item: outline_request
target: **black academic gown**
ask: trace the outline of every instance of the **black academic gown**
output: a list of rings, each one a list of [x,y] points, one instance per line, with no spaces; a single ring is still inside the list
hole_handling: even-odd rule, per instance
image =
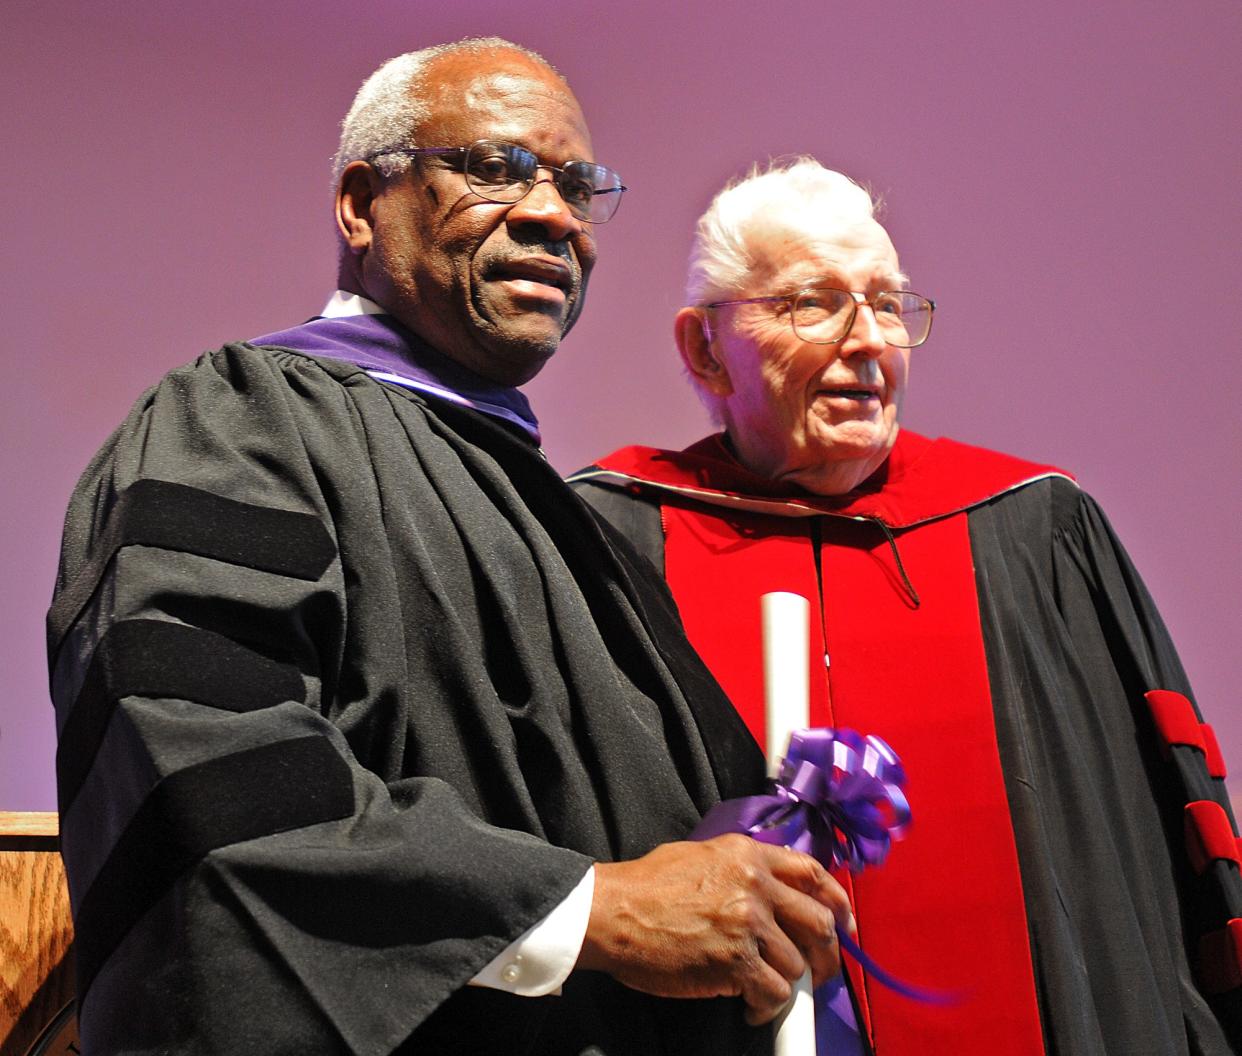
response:
[[[319,1053],[462,1052],[723,1053],[764,1050],[771,1035],[744,1027],[738,1001],[663,1001],[637,994],[599,973],[573,972],[562,997],[524,998],[465,985],[492,957],[565,898],[593,861],[631,858],[685,834],[718,799],[756,790],[763,760],[716,685],[687,644],[663,585],[633,563],[627,547],[567,489],[527,439],[473,411],[374,381],[356,366],[234,344],[170,374],[143,398],[85,472],[70,505],[49,634],[63,845],[76,924],[82,1036],[86,1053]]]

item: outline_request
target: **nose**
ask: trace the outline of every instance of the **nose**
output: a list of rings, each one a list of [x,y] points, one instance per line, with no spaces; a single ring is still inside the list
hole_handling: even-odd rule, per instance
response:
[[[877,358],[886,350],[887,344],[872,306],[859,298],[851,328],[840,344],[840,355],[845,358],[859,353],[871,358]]]
[[[556,242],[563,241],[583,231],[584,223],[571,212],[560,193],[552,175],[541,169],[533,185],[524,197],[510,207],[506,221],[511,225],[539,227],[546,235],[548,240]]]

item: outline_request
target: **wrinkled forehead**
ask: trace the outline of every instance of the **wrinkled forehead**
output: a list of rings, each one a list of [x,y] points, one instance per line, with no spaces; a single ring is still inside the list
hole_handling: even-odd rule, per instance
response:
[[[535,150],[541,157],[556,155],[591,161],[591,139],[584,115],[570,89],[558,75],[516,53],[449,54],[436,62],[426,73],[430,113],[415,132],[420,143],[431,146],[462,146],[483,138],[511,141]]]
[[[747,239],[752,265],[748,279],[749,293],[788,292],[811,285],[823,284],[861,291],[870,288],[900,288],[906,284],[896,251],[884,227],[873,219],[822,217],[811,223],[797,223],[784,215],[758,216],[748,228]]]

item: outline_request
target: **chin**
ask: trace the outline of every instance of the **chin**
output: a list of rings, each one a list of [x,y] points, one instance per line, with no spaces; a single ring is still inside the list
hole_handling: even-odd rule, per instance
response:
[[[488,351],[489,370],[485,376],[502,384],[520,386],[533,379],[543,368],[559,347],[559,333],[553,338],[537,334],[510,334],[492,334],[484,344]]]
[[[883,443],[876,443],[876,437],[872,436],[864,440],[837,437],[833,442],[821,442],[798,460],[803,468],[790,474],[813,493],[831,495],[844,494],[862,483],[881,467],[891,451],[892,439],[887,437]]]
[[[858,423],[852,427],[837,427],[825,435],[818,437],[815,444],[824,460],[830,462],[861,461],[885,455],[891,447],[895,433],[878,429],[869,423]]]
[[[886,409],[872,418],[849,420],[836,423],[834,431],[843,436],[855,436],[873,448],[890,448],[897,432],[897,421],[895,415]]]

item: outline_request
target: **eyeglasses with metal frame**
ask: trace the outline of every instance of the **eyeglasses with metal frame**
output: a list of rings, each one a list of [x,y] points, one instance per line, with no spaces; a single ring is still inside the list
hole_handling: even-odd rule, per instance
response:
[[[616,172],[606,167],[585,161],[571,161],[560,167],[544,164],[532,151],[514,144],[480,139],[468,147],[433,147],[397,148],[378,152],[367,157],[368,163],[386,155],[457,157],[468,188],[475,194],[489,201],[501,204],[514,204],[526,196],[537,183],[540,169],[552,173],[552,182],[572,214],[579,219],[594,224],[606,223],[617,212],[623,192],[627,189]]]
[[[861,293],[828,287],[818,287],[787,294],[711,302],[700,307],[712,309],[736,305],[785,302],[789,308],[789,318],[796,336],[809,343],[834,344],[843,340],[853,329],[859,305],[870,306],[886,344],[901,348],[914,348],[924,343],[930,333],[935,306],[935,301],[911,291],[880,291],[869,297]]]

